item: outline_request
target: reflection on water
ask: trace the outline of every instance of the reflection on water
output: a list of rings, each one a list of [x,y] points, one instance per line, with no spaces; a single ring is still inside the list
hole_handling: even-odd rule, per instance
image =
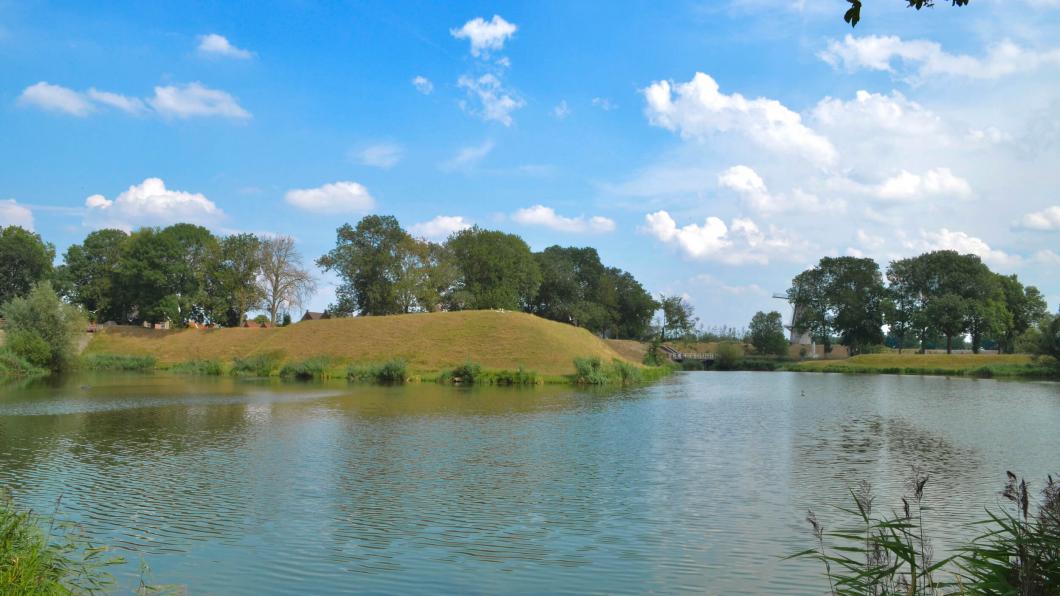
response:
[[[926,468],[941,551],[969,533],[962,525],[995,501],[1006,468],[1037,478],[1060,471],[1060,385],[885,376],[873,377],[776,373],[688,373],[651,387],[603,393],[560,388],[462,390],[432,385],[373,387],[131,375],[80,377],[4,390],[0,397],[0,482],[21,504],[47,512],[61,494],[64,515],[82,522],[96,540],[132,551],[122,581],[135,583],[139,554],[151,565],[154,582],[186,584],[193,593],[541,591],[755,593],[813,593],[824,587],[813,563],[778,559],[806,546],[805,509],[814,507],[826,525],[837,519],[827,504],[846,504],[846,487],[865,477],[875,482],[881,504],[896,503],[911,464]]]

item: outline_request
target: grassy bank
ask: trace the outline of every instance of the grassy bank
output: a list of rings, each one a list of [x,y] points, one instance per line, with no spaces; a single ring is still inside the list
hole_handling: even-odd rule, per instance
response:
[[[1060,370],[1052,360],[1047,358],[1035,359],[1028,355],[947,354],[919,354],[907,352],[902,354],[894,353],[870,354],[855,356],[845,360],[805,361],[785,366],[787,370],[806,372],[829,372],[871,374],[896,374],[962,376],[986,378],[997,377],[1026,378],[1060,378]]]

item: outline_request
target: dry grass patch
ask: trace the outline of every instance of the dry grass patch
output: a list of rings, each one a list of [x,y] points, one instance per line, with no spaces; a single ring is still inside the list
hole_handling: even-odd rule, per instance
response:
[[[797,366],[801,369],[808,370],[817,368],[834,367],[857,368],[948,370],[954,371],[975,369],[983,366],[994,365],[1024,365],[1032,363],[1031,356],[1022,354],[1006,355],[980,354],[919,354],[906,352],[902,354],[890,353],[858,355],[841,361],[832,360],[826,361],[804,361]]]

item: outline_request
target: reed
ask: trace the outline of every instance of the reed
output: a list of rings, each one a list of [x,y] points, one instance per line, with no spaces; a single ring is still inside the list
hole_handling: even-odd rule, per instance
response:
[[[176,364],[169,368],[170,371],[179,374],[202,375],[215,376],[224,374],[224,366],[220,361],[211,359],[196,359],[186,361]]]
[[[402,359],[394,359],[378,364],[358,364],[350,365],[346,371],[346,378],[353,382],[372,382],[382,384],[398,384],[405,383],[408,379],[408,366],[406,361]]]
[[[235,375],[246,376],[266,377],[271,375],[274,370],[278,367],[282,357],[280,353],[276,352],[257,353],[256,354],[241,358],[235,358],[231,372]]]
[[[88,370],[107,371],[147,371],[155,369],[157,361],[153,356],[133,355],[105,354],[94,354],[84,357],[81,362],[82,367]]]
[[[282,378],[301,380],[323,379],[330,378],[329,370],[331,366],[331,359],[327,357],[313,357],[299,362],[284,364],[279,373]]]

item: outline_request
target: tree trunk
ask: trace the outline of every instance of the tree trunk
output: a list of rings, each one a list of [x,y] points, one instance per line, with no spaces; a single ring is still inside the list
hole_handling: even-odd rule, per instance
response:
[[[948,355],[952,353],[952,336],[948,334],[946,336],[946,347],[947,353]]]
[[[981,339],[978,334],[972,334],[971,338],[972,342],[972,350],[974,354],[979,354],[980,350],[980,343]]]

